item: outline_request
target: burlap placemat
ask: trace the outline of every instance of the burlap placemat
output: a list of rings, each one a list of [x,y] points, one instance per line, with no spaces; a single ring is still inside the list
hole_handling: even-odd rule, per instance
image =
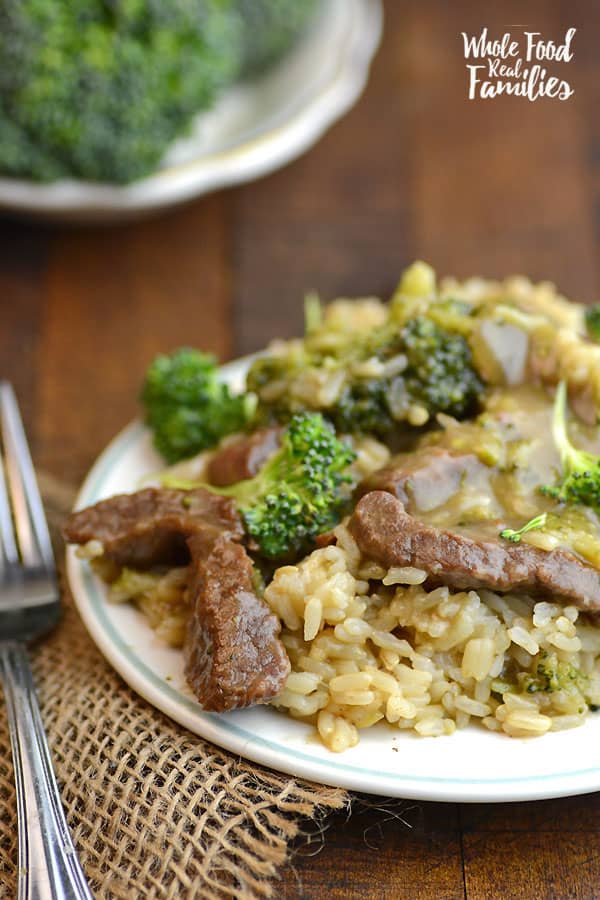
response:
[[[54,633],[31,652],[41,706],[69,824],[92,890],[100,898],[271,897],[276,886],[278,869],[288,856],[290,844],[307,819],[317,819],[350,802],[345,791],[323,787],[272,772],[236,758],[173,723],[130,690],[94,647],[65,591],[65,617]],[[0,709],[0,897],[15,896],[17,847],[16,805],[6,716],[3,705]],[[73,499],[73,491],[49,477],[39,479],[54,534]]]

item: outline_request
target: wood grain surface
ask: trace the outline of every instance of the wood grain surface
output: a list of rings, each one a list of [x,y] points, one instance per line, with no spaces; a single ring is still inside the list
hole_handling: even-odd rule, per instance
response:
[[[0,219],[0,376],[12,379],[21,400],[37,464],[63,479],[78,482],[104,444],[134,415],[141,376],[153,353],[192,343],[227,358],[256,349],[273,337],[297,334],[301,325],[301,296],[310,288],[326,297],[390,293],[403,266],[416,256],[430,260],[441,273],[503,275],[517,271],[555,281],[569,296],[593,302],[600,294],[600,270],[597,253],[600,225],[600,5],[590,0],[485,0],[387,0],[385,38],[362,101],[316,147],[292,165],[253,184],[205,198],[149,221],[98,228],[65,228]],[[357,797],[352,815],[330,819],[326,833],[300,838],[290,865],[283,872],[280,892],[284,897],[379,898],[584,898],[600,896],[600,803],[596,795],[554,801],[465,806]],[[469,103],[460,31],[477,32],[486,24],[494,35],[521,25],[559,40],[571,25],[578,28],[568,73],[576,94],[566,102],[512,98]]]

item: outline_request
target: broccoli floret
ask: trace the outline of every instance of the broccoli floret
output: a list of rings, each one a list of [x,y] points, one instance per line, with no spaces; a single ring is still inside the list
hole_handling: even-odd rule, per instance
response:
[[[527,523],[517,530],[508,528],[502,530],[499,534],[500,537],[511,542],[516,543],[520,542],[522,535],[527,533],[530,531],[543,528],[546,524],[547,520],[547,513],[545,512],[528,521]]]
[[[348,468],[355,458],[355,454],[348,444],[338,438],[330,424],[319,413],[294,415],[283,434],[281,447],[267,462],[255,477],[224,488],[207,487],[211,490],[234,499],[243,518],[247,532],[257,545],[260,554],[268,558],[276,559],[288,557],[305,549],[317,535],[335,526],[348,502],[352,484]]]
[[[214,356],[183,347],[170,356],[158,355],[148,369],[141,398],[146,410],[146,422],[152,430],[156,448],[167,461],[172,463],[215,445],[225,435],[243,429],[253,415],[255,403],[253,395],[232,396],[228,386],[219,381],[216,362]]]
[[[395,423],[390,411],[387,395],[389,388],[387,379],[362,379],[354,382],[344,389],[341,396],[333,408],[326,413],[332,421],[337,431],[344,433],[374,434],[380,436],[384,436],[392,430]]]
[[[577,692],[583,694],[589,686],[589,679],[578,669],[570,663],[559,661],[555,653],[542,652],[535,667],[535,673],[528,675],[523,679],[522,688],[524,692],[531,693],[543,692],[552,693],[560,690],[572,694]]]
[[[492,681],[491,689],[494,694],[532,694],[541,693],[550,694],[558,692],[568,695],[570,704],[577,703],[577,711],[581,716],[587,708],[595,712],[597,698],[590,690],[591,685],[589,677],[571,663],[560,660],[555,652],[550,652],[543,650],[534,660],[530,671],[517,673],[516,679],[501,677]]]
[[[8,173],[15,177],[29,178],[34,171],[37,181],[50,181],[58,179],[64,175],[64,167],[60,161],[52,157],[44,148],[40,147],[27,131],[11,120],[0,98],[0,173]]]
[[[413,420],[411,424],[423,424],[440,411],[461,419],[477,410],[483,385],[472,365],[471,352],[466,341],[462,336],[445,331],[424,315],[411,320],[401,329],[386,326],[366,339],[360,350],[360,357],[364,359],[374,358],[384,363],[395,357],[405,356],[406,366],[401,372],[376,378],[353,378],[332,408],[324,411],[332,420],[338,430],[362,433],[372,433],[382,437],[391,432],[399,420],[411,419],[408,409],[416,407],[421,408],[422,420]]]
[[[319,5],[319,0],[236,0],[244,25],[244,40],[242,64],[242,74],[255,75],[281,58],[307,26]]]
[[[446,331],[424,316],[420,316],[409,322],[403,330],[402,335],[408,362],[404,377],[408,393],[426,408],[431,416],[440,411],[461,419],[477,408],[479,398],[483,390],[483,385],[472,365],[471,352],[464,338]]]
[[[0,171],[45,181],[68,175],[97,181],[128,182],[155,170],[171,141],[187,128],[194,114],[210,106],[218,90],[238,73],[242,25],[229,0],[170,0],[77,0],[67,3],[57,0],[5,0],[0,6]]]
[[[600,303],[588,307],[585,311],[585,325],[588,336],[595,341],[600,341]]]
[[[423,424],[437,413],[442,412],[461,418],[477,410],[483,385],[473,365],[469,346],[465,338],[442,328],[426,316],[419,316],[400,326],[391,321],[367,334],[356,333],[346,336],[337,347],[327,351],[314,349],[320,335],[309,333],[302,348],[294,347],[290,354],[258,359],[251,368],[247,380],[249,388],[256,391],[260,400],[259,410],[263,419],[270,415],[282,422],[303,409],[319,409],[334,425],[338,432],[369,433],[382,437],[391,432],[399,422],[410,421],[412,425]],[[293,389],[293,382],[336,378],[340,371],[346,372],[338,397],[330,402],[322,402],[317,395],[314,402],[304,389],[298,392]],[[368,375],[356,374],[363,364],[368,368],[372,362],[384,368],[382,374]],[[276,382],[290,385],[272,399],[269,388]],[[318,322],[319,318],[311,304],[310,319]],[[417,407],[417,416],[410,416]]]
[[[554,442],[560,454],[562,473],[557,485],[541,487],[542,492],[560,502],[566,503],[583,504],[600,514],[600,457],[586,451],[575,448],[571,443],[567,431],[567,391],[566,384],[563,380],[557,387],[555,398],[552,430]]]

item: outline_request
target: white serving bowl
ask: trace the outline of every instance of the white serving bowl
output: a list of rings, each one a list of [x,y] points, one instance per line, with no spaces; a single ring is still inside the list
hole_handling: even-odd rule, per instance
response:
[[[381,0],[326,0],[316,23],[283,61],[261,78],[236,84],[225,92],[212,110],[197,116],[190,135],[174,143],[167,153],[163,164],[154,174],[126,186],[102,184],[78,180],[61,180],[50,184],[0,177],[0,209],[48,219],[89,222],[115,221],[165,208],[223,187],[251,180],[282,166],[306,151],[324,132],[356,102],[366,84],[370,63],[380,40],[382,25]]]

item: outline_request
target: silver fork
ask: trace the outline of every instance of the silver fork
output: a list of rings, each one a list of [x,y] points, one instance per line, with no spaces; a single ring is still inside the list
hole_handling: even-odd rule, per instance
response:
[[[92,900],[68,830],[46,740],[25,645],[28,641],[46,634],[58,622],[60,607],[52,548],[29,451],[14,392],[8,383],[0,381],[0,674],[4,687],[14,764],[17,801],[19,846],[18,900]]]

